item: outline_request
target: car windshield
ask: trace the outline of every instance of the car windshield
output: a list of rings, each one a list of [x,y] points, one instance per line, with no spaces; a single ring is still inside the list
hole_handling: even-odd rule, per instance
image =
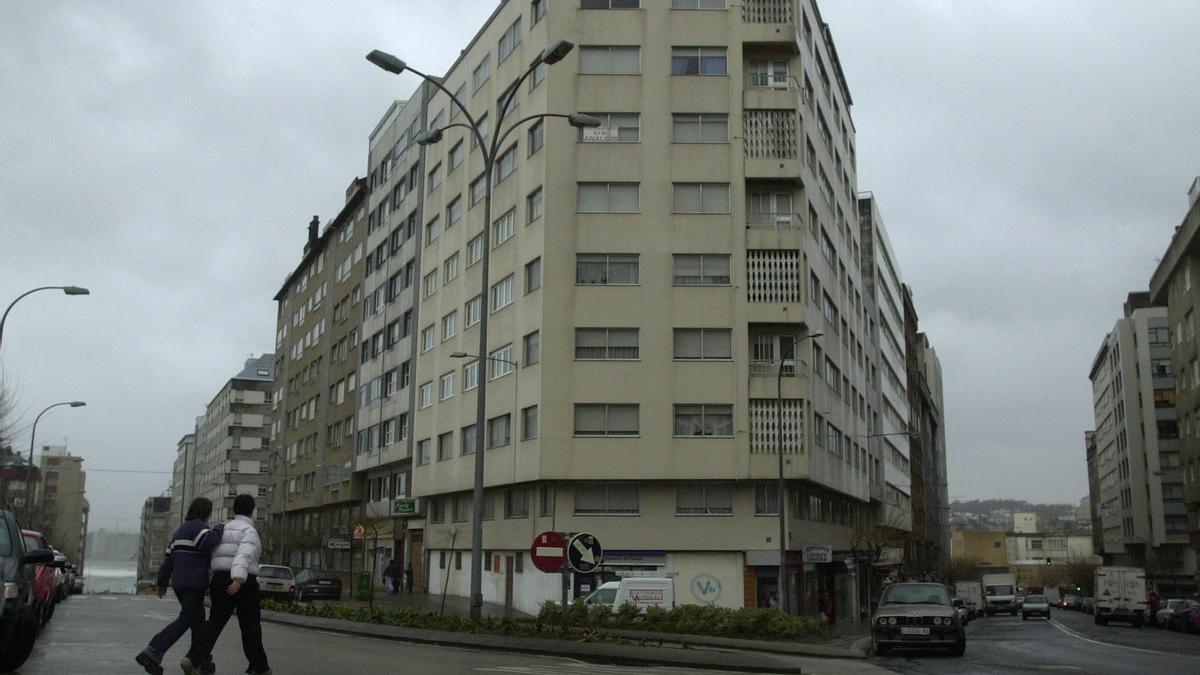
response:
[[[1027,604],[1045,604],[1046,600],[1045,596],[1041,595],[1026,595],[1023,601]]]
[[[917,604],[950,605],[950,599],[944,587],[936,584],[895,584],[890,586],[885,590],[880,605],[899,604]]]
[[[612,604],[615,600],[617,588],[602,588],[592,593],[586,600],[586,604]]]
[[[283,579],[291,578],[291,571],[287,568],[276,566],[262,566],[260,569],[259,576],[264,578]]]
[[[985,595],[994,595],[999,596],[1010,595],[1014,595],[1013,586],[1011,585],[988,585],[985,590]]]

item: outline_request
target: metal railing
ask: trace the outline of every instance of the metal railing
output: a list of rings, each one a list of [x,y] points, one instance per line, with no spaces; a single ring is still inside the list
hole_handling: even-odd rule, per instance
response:
[[[779,374],[780,364],[780,360],[751,360],[749,369],[751,376],[767,376],[774,377]],[[783,362],[783,368],[782,372],[784,377],[792,377],[796,376],[796,360],[789,359]]]
[[[793,22],[792,0],[743,0],[742,9],[743,22],[750,23],[783,24],[789,24]]]
[[[751,228],[783,230],[796,229],[801,229],[805,226],[801,214],[781,212],[748,212],[747,217],[747,226]]]

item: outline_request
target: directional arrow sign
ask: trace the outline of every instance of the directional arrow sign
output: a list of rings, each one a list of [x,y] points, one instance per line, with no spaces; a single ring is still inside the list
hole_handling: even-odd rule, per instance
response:
[[[570,567],[577,572],[584,573],[591,573],[603,563],[603,550],[598,539],[589,533],[580,533],[572,537],[567,547],[567,557]]]
[[[548,531],[540,534],[534,539],[530,549],[531,559],[534,565],[540,570],[547,573],[556,573],[562,570],[566,557],[567,540],[563,534],[553,531]]]

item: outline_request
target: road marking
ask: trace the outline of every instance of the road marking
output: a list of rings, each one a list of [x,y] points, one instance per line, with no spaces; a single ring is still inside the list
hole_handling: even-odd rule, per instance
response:
[[[1097,640],[1089,638],[1064,626],[1056,620],[1051,620],[1050,623],[1063,632],[1082,640],[1099,645],[1139,652],[1151,654],[1173,656],[1177,657],[1182,655],[1175,652],[1169,652],[1126,646]]]

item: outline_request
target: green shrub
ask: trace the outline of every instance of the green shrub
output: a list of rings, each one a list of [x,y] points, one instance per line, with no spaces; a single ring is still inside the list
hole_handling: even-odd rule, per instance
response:
[[[602,627],[609,623],[613,616],[611,609],[607,604],[594,604],[588,607],[588,617],[587,622],[589,626]]]

